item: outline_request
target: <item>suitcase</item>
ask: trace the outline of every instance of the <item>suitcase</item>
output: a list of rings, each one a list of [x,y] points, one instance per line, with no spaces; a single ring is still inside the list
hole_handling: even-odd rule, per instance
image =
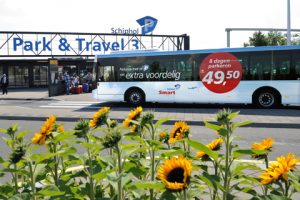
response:
[[[84,83],[82,87],[83,88],[83,92],[86,93],[90,92],[89,91],[89,85],[86,83]]]
[[[74,94],[78,94],[82,93],[82,87],[80,86],[78,87],[72,87],[71,89],[71,93]]]

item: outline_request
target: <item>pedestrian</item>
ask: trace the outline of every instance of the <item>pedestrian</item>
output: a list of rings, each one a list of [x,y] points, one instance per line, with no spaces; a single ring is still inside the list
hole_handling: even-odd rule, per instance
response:
[[[69,95],[70,91],[71,80],[69,75],[68,72],[65,72],[64,74],[64,78],[66,90],[66,94]]]
[[[75,74],[74,73],[73,83],[71,84],[75,87],[78,87],[79,85],[79,76]]]
[[[0,82],[2,86],[3,95],[6,94],[7,94],[7,89],[9,81],[8,82],[8,77],[6,77],[6,74],[3,74],[2,78],[1,76],[1,81]]]

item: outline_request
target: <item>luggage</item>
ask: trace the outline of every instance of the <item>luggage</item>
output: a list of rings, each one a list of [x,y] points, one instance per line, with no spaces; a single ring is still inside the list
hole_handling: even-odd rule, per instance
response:
[[[88,83],[84,83],[82,87],[83,87],[83,91],[84,93],[88,93],[89,91],[89,84]]]
[[[76,87],[72,87],[71,89],[71,93],[74,94],[78,94],[82,93],[82,87],[80,86]]]

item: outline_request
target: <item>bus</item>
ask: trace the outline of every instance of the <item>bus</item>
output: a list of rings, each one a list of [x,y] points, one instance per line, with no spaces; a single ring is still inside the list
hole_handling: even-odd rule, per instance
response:
[[[243,104],[253,104],[259,107],[266,108],[277,107],[281,105],[300,104],[300,45],[295,46],[273,46],[196,50],[162,51],[146,51],[119,53],[96,56],[97,62],[97,87],[93,92],[93,97],[101,101],[120,102],[127,102],[135,106],[147,102],[182,103],[209,103],[224,104],[228,103]]]

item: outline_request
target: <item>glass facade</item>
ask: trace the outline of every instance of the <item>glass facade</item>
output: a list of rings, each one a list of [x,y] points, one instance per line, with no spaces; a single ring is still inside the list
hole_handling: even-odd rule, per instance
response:
[[[48,67],[49,63],[48,59],[46,60],[0,60],[0,77],[4,73],[8,74],[9,82],[9,87],[48,87]],[[85,83],[88,72],[92,73],[94,72],[93,67],[93,60],[83,60],[65,59],[63,60],[59,60],[58,62],[63,72],[68,72],[71,77],[78,75],[80,78],[80,84]]]

